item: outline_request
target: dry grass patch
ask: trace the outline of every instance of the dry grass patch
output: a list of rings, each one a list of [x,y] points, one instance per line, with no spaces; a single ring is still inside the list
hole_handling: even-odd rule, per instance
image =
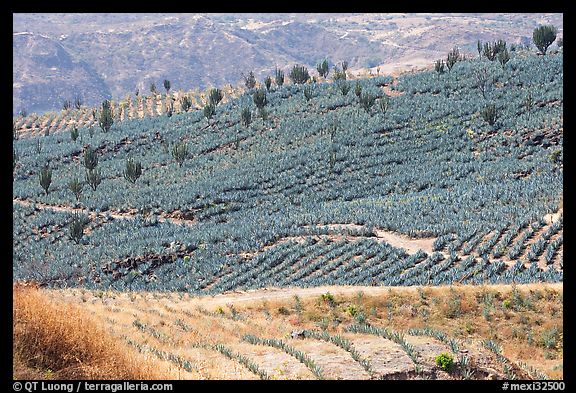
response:
[[[58,304],[48,300],[41,290],[31,287],[13,285],[13,353],[14,357],[13,370],[14,378],[27,378],[32,375],[39,378],[74,379],[155,379],[159,377],[153,364],[135,354],[111,336],[85,312],[77,306],[69,304]]]

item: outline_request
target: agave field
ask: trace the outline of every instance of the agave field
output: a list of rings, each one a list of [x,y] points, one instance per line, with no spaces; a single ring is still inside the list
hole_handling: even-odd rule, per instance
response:
[[[14,140],[13,223],[13,280],[33,280],[52,287],[84,286],[92,289],[184,291],[194,294],[213,294],[231,290],[278,286],[357,285],[426,285],[500,283],[556,282],[563,281],[563,222],[560,209],[563,189],[563,53],[541,56],[515,51],[505,67],[485,59],[460,60],[448,73],[429,71],[403,75],[397,79],[385,76],[343,82],[273,85],[267,93],[263,111],[256,108],[253,89],[219,103],[210,118],[200,109],[154,117],[132,118],[134,102],[108,132],[80,127],[76,141],[66,131]],[[78,201],[68,185],[75,179],[86,179],[85,156],[89,149],[95,151],[101,181],[94,188],[84,183]],[[432,241],[432,248],[413,251],[387,241],[381,232]],[[74,211],[86,215],[86,225],[78,242],[71,238]],[[141,163],[142,174],[133,182],[125,177],[128,159]],[[42,189],[38,178],[46,164],[53,171],[48,189]],[[497,115],[491,125],[482,116],[488,106],[494,106]],[[176,147],[187,146],[183,161],[176,161]],[[486,90],[480,91],[478,75],[487,74]],[[91,116],[78,113],[76,120],[90,122]],[[236,356],[225,348],[213,348],[228,356]],[[343,95],[342,83],[349,83],[350,90]],[[59,118],[46,119],[45,123],[58,124]],[[383,88],[395,90],[395,95],[387,96]],[[261,344],[260,339],[248,338],[250,344]],[[249,109],[249,122],[241,113]]]

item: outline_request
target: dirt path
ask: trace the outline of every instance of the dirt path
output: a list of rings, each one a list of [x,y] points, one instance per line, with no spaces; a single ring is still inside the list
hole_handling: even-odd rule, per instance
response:
[[[99,213],[81,208],[75,208],[68,206],[50,205],[37,202],[32,202],[20,199],[13,199],[13,202],[22,206],[30,206],[34,204],[37,208],[59,212],[72,213],[86,213],[90,218],[98,217],[103,218],[108,216],[115,219],[134,220],[137,213],[135,210],[127,213],[122,213],[109,211],[104,213]],[[193,226],[196,224],[196,220],[190,219],[192,220],[181,219],[165,216],[155,216],[159,222],[168,222],[177,225],[182,225]]]

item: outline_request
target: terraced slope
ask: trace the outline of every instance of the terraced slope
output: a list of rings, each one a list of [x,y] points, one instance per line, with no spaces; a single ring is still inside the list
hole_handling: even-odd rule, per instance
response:
[[[562,53],[538,57],[517,51],[505,68],[486,59],[462,60],[448,73],[440,75],[430,71],[401,76],[393,86],[391,76],[353,81],[346,96],[337,84],[290,85],[268,91],[265,118],[256,108],[250,91],[217,106],[215,116],[207,120],[202,111],[125,121],[108,133],[97,132],[74,141],[65,133],[15,140],[14,195],[14,280],[34,280],[44,285],[143,290],[174,290],[202,294],[267,286],[366,285],[419,285],[550,282],[563,281],[563,231],[562,210],[563,82]],[[102,180],[95,190],[85,184],[79,202],[67,186],[74,178],[85,179],[84,155],[89,146],[96,151]],[[79,245],[69,238],[70,211],[83,210],[90,219]],[[480,69],[485,69],[495,82],[485,99],[473,81]],[[143,174],[133,185],[123,175],[128,157],[141,162]],[[39,185],[39,171],[47,163],[54,172],[48,194]],[[497,122],[491,127],[480,114],[489,103],[497,106]],[[187,143],[188,155],[181,167],[171,153],[178,143]],[[376,97],[373,107],[363,106],[355,93],[356,81],[362,97]],[[248,126],[240,121],[243,107],[252,111],[252,121]],[[404,93],[396,96],[386,96],[385,87]]]
[[[209,297],[194,297],[173,293],[125,293],[79,290],[47,290],[40,292],[55,304],[75,304],[91,315],[97,325],[102,326],[131,353],[139,353],[171,374],[183,379],[500,379],[520,378],[525,379],[557,378],[562,376],[561,340],[562,312],[561,285],[540,285],[436,288],[425,287],[420,289],[357,287],[326,287],[269,291],[253,291]],[[434,359],[443,352],[454,358],[454,369],[443,371]],[[537,341],[519,333],[524,328]],[[478,311],[488,309],[486,318]]]

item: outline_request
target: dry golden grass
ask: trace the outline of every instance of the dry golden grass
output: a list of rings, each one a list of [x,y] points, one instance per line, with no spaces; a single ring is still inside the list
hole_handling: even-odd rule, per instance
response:
[[[563,319],[562,284],[517,285],[386,288],[380,287],[326,287],[301,289],[291,288],[223,294],[212,297],[198,297],[166,293],[126,293],[78,290],[48,290],[25,292],[27,307],[17,306],[15,289],[15,321],[25,319],[16,317],[16,310],[42,308],[42,312],[29,314],[28,319],[38,326],[50,326],[48,335],[29,340],[26,347],[37,348],[43,343],[43,353],[39,359],[55,357],[45,350],[62,347],[62,342],[73,348],[84,334],[95,338],[95,333],[82,333],[87,323],[58,325],[51,319],[71,321],[77,318],[56,318],[52,315],[74,315],[67,304],[79,305],[93,316],[92,325],[106,326],[110,333],[106,347],[112,348],[127,337],[149,356],[161,378],[212,379],[253,379],[257,377],[243,366],[217,352],[196,345],[221,343],[265,367],[276,378],[313,378],[312,374],[294,359],[275,349],[248,345],[242,341],[242,335],[251,334],[264,338],[287,338],[293,330],[304,329],[322,330],[342,334],[345,327],[364,318],[370,324],[405,332],[410,328],[430,327],[442,331],[461,342],[465,348],[479,348],[482,353],[490,352],[480,346],[481,340],[492,339],[502,346],[504,355],[513,361],[526,363],[556,379],[563,378]],[[193,369],[186,371],[173,364],[153,356],[148,347],[189,360]],[[39,365],[40,370],[53,367],[54,361],[47,363],[30,362],[38,355],[26,355],[26,364]],[[107,354],[99,357],[107,362],[116,355]],[[58,349],[69,357],[75,351]],[[346,365],[341,365],[342,375],[346,375]],[[494,360],[493,369],[503,368]],[[145,325],[146,329],[139,329],[137,324]],[[323,295],[330,292],[332,300]],[[281,367],[291,371],[280,372]],[[290,341],[294,346],[301,343]],[[325,353],[331,349],[327,344]]]
[[[15,378],[102,379],[156,379],[160,376],[155,370],[154,365],[142,357],[135,354],[110,335],[79,307],[71,304],[56,304],[51,301],[38,289],[25,286],[13,285],[13,353],[14,357],[13,370]]]

